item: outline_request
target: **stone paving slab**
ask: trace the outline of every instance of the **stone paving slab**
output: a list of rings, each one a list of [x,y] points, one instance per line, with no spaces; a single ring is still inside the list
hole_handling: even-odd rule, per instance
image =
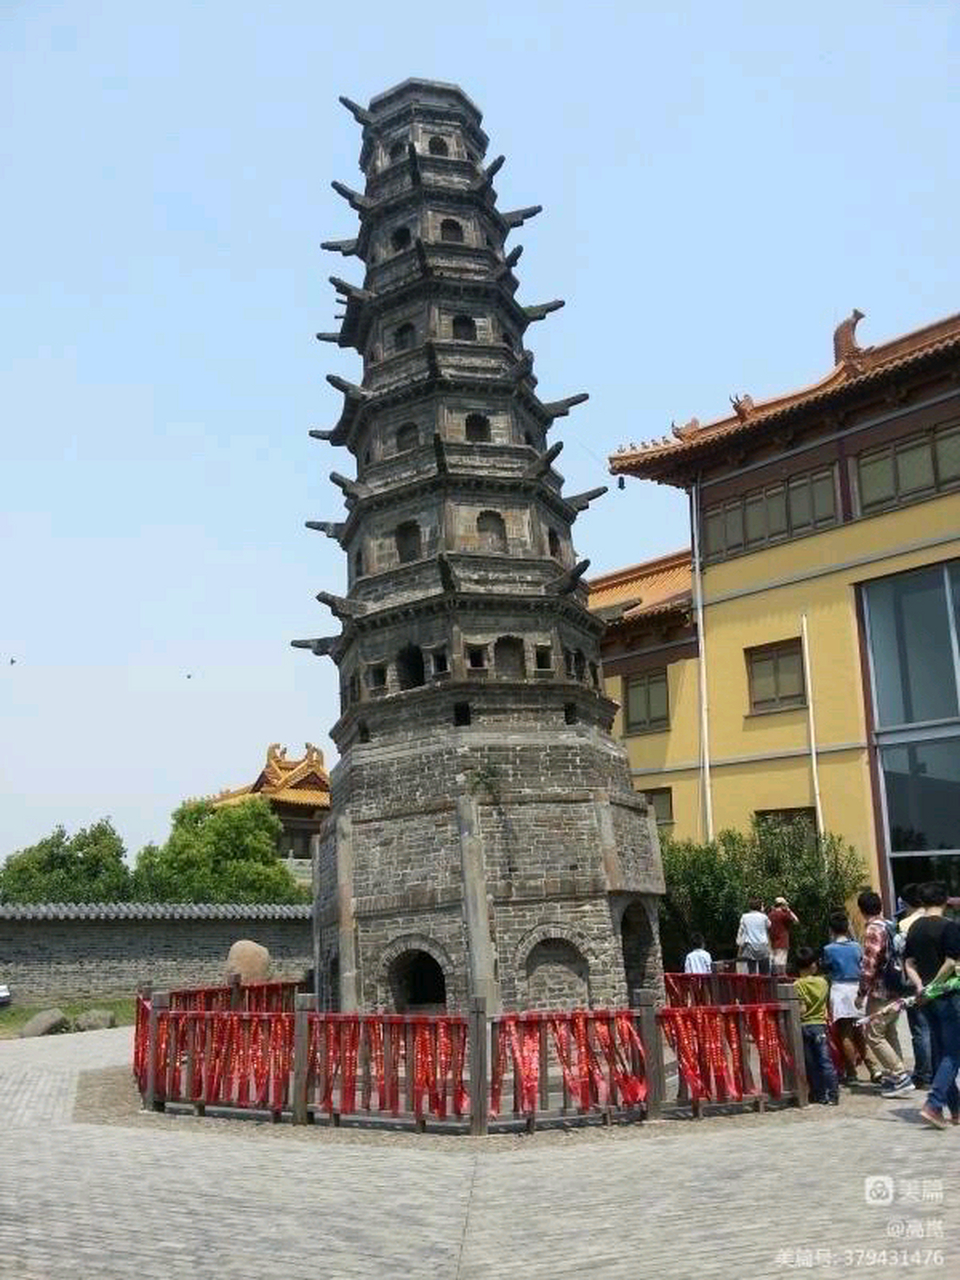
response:
[[[5,1280],[349,1280],[358,1277],[439,1280],[653,1277],[657,1280],[771,1280],[801,1274],[829,1279],[894,1272],[915,1277],[960,1277],[960,1131],[932,1132],[915,1123],[916,1100],[897,1102],[845,1097],[842,1107],[618,1128],[482,1140],[406,1134],[376,1135],[136,1113],[131,1110],[81,1123],[71,1110],[80,1071],[115,1071],[129,1060],[129,1028],[0,1045],[0,1277]],[[891,1178],[893,1204],[866,1203],[864,1178]],[[918,1226],[943,1233],[914,1239],[903,1234]],[[914,1252],[932,1251],[926,1263],[908,1261]],[[907,1265],[889,1260],[894,1252],[908,1252]]]

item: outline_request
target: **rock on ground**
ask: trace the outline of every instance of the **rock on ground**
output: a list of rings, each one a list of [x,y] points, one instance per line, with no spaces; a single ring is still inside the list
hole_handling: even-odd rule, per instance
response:
[[[228,982],[234,974],[238,974],[243,982],[251,982],[264,981],[269,977],[271,969],[271,960],[269,951],[265,947],[250,940],[239,940],[232,945],[228,954],[225,971]]]
[[[79,1031],[84,1031],[108,1029],[116,1026],[116,1016],[112,1011],[101,1009],[91,1009],[78,1016],[74,1023],[74,1030]]]
[[[24,1024],[18,1033],[21,1038],[28,1038],[54,1034],[65,1031],[69,1028],[69,1021],[64,1013],[58,1008],[51,1008],[37,1013]]]

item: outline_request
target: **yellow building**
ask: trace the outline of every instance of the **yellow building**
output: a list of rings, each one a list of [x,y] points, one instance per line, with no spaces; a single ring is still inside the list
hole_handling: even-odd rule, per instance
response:
[[[761,403],[736,397],[733,414],[702,426],[694,419],[667,438],[614,454],[611,471],[681,487],[690,494],[692,558],[689,550],[592,581],[591,604],[609,621],[604,660],[605,689],[621,704],[617,727],[627,746],[637,788],[651,793],[660,819],[678,837],[706,838],[726,827],[747,828],[754,814],[805,814],[822,829],[842,834],[861,851],[888,903],[904,883],[937,877],[960,884],[960,315],[874,347],[860,347],[854,334],[861,313],[855,312],[835,333],[835,367],[819,384]]]

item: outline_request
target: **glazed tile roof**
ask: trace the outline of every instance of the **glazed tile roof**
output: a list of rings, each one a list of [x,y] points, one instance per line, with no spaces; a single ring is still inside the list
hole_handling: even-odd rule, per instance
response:
[[[184,903],[162,904],[132,902],[124,903],[67,904],[59,903],[25,904],[0,904],[0,920],[66,920],[89,919],[111,920],[118,919],[155,920],[194,919],[294,919],[307,920],[311,918],[312,908],[309,904],[192,904]]]
[[[689,547],[678,551],[592,579],[589,583],[589,608],[609,620],[632,620],[683,609],[689,606],[692,595],[691,553]]]
[[[855,328],[863,313],[856,311],[834,331],[835,366],[823,379],[807,387],[757,403],[748,394],[731,398],[735,413],[703,425],[695,417],[682,427],[672,426],[672,436],[622,447],[609,458],[610,471],[671,481],[675,465],[694,459],[698,453],[712,446],[748,436],[792,413],[823,406],[842,394],[868,388],[871,383],[951,353],[960,354],[960,313],[875,346],[860,348],[855,337]]]
[[[270,801],[313,808],[328,808],[330,803],[328,775],[324,767],[323,754],[313,744],[307,743],[304,756],[298,760],[286,760],[286,749],[275,743],[268,747],[265,766],[254,782],[240,788],[224,790],[212,799],[216,807],[237,804],[252,795],[261,795]]]

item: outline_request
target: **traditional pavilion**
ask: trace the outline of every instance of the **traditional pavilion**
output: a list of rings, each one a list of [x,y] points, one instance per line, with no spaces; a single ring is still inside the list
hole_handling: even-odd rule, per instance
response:
[[[266,799],[283,824],[279,852],[298,879],[309,882],[311,878],[311,838],[319,833],[330,806],[330,786],[322,752],[311,743],[305,743],[305,755],[298,759],[287,760],[285,747],[275,744],[269,745],[264,766],[255,780],[246,786],[222,791],[212,800],[215,807],[234,805],[252,796],[259,795]]]

